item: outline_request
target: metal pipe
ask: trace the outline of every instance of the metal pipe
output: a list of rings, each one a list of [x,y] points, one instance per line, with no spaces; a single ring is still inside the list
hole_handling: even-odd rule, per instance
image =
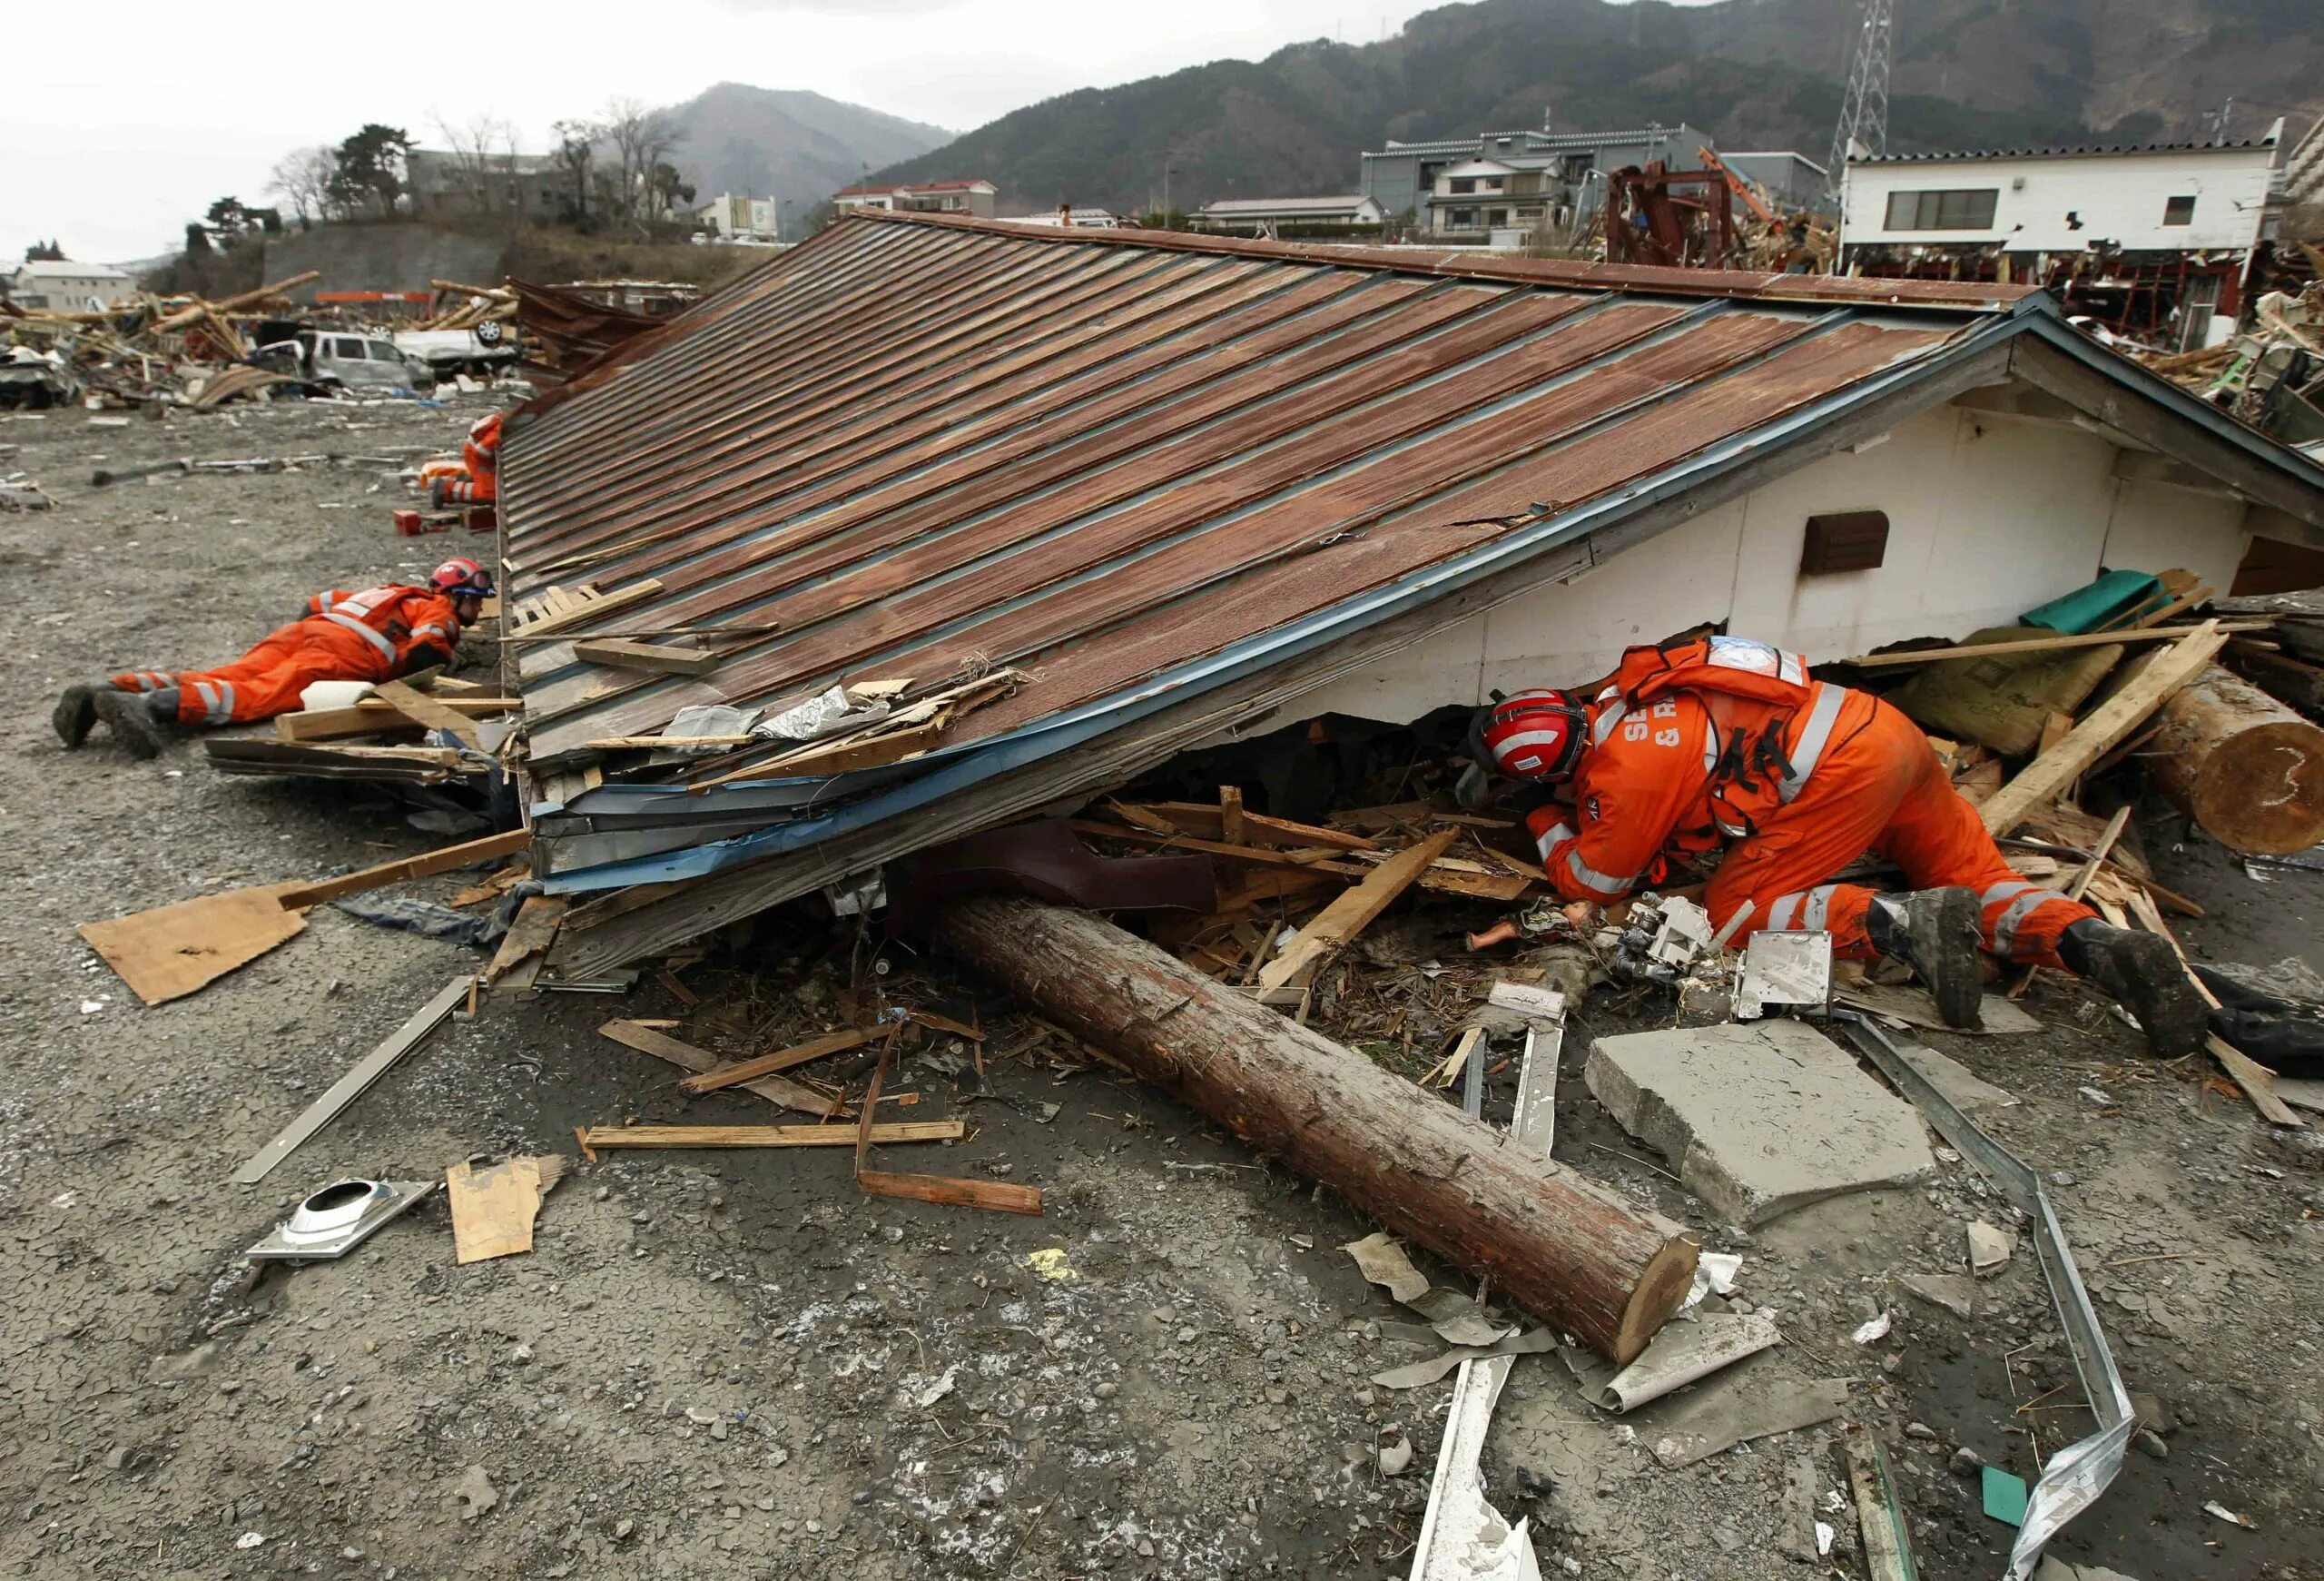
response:
[[[1907,1061],[1895,1042],[1873,1021],[1853,1011],[1835,1009],[1829,1017],[1898,1090],[1923,1111],[1945,1140],[1975,1164],[2032,1222],[2032,1239],[2099,1431],[2053,1454],[2030,1495],[2006,1571],[2010,1581],[2026,1581],[2047,1542],[2073,1517],[2097,1500],[2119,1472],[2135,1424],[2128,1395],[2041,1177],[1983,1131]]]

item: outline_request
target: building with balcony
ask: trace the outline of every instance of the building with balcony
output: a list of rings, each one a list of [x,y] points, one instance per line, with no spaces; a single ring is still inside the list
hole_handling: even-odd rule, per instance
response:
[[[997,186],[987,179],[976,178],[911,183],[849,186],[833,195],[833,206],[842,215],[862,211],[945,212],[991,218],[996,214]]]
[[[1361,192],[1392,221],[1405,220],[1415,232],[1433,238],[1482,240],[1492,232],[1569,232],[1590,228],[1602,207],[1608,173],[1659,161],[1670,171],[1703,168],[1698,151],[1712,143],[1709,134],[1682,123],[1674,126],[1607,132],[1552,133],[1545,130],[1486,133],[1472,138],[1389,143],[1384,150],[1362,153]]]

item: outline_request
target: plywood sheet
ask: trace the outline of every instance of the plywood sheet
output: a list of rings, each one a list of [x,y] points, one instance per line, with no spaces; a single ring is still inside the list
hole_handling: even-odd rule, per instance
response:
[[[295,882],[231,890],[78,927],[78,931],[146,1005],[157,1004],[194,992],[215,979],[253,961],[304,930],[306,920],[303,911],[284,909],[277,897],[300,886]]]

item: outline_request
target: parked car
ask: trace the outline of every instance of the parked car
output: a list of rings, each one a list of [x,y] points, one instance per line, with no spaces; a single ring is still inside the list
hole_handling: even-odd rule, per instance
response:
[[[288,339],[261,345],[250,360],[259,366],[290,373],[320,384],[334,384],[351,391],[408,390],[422,395],[431,394],[437,381],[436,372],[425,360],[407,355],[387,338],[331,330],[300,328]]]

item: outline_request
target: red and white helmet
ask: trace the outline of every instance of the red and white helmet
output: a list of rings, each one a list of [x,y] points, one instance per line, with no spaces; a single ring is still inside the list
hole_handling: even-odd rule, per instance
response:
[[[458,557],[448,560],[434,569],[429,578],[430,586],[437,591],[449,597],[484,597],[494,591],[491,574],[473,558]]]
[[[1472,735],[1472,752],[1482,765],[1507,777],[1525,782],[1559,783],[1572,776],[1589,731],[1589,717],[1582,705],[1560,689],[1541,688],[1519,692],[1479,711]]]

